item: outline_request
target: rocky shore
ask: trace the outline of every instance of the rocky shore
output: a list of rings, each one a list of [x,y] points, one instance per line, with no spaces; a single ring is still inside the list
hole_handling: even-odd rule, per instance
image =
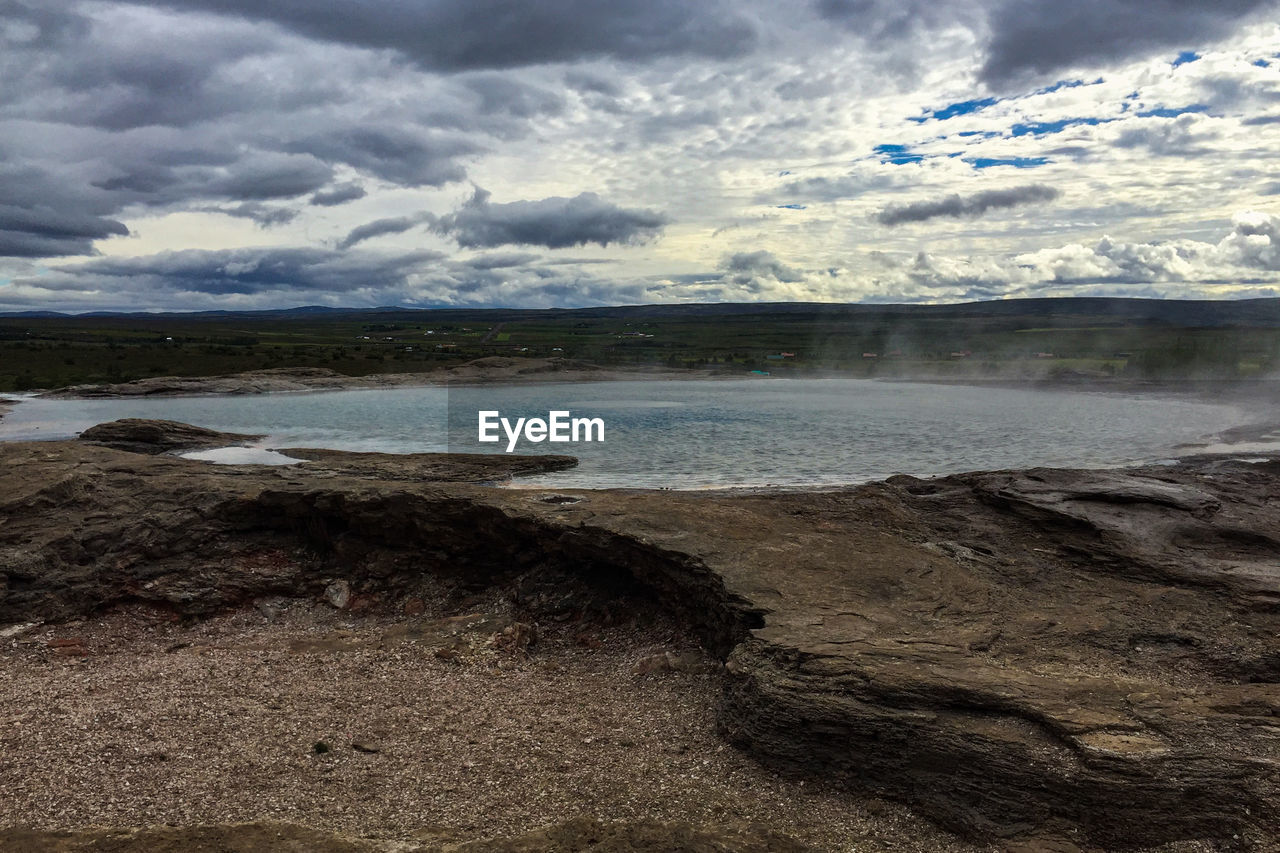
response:
[[[1280,460],[1205,458],[1177,465],[1107,471],[1040,469],[888,481],[840,491],[764,494],[494,489],[495,466],[532,464],[503,455],[481,470],[473,460],[319,452],[294,467],[222,466],[76,441],[0,444],[0,622],[5,650],[4,751],[40,760],[0,766],[0,823],[48,831],[175,822],[188,826],[284,819],[320,831],[409,842],[413,812],[445,833],[404,849],[439,849],[573,819],[626,823],[601,847],[544,844],[456,849],[650,849],[626,833],[701,832],[665,849],[974,850],[1276,850],[1280,836]],[[83,836],[36,834],[30,850],[96,849]],[[494,803],[492,821],[423,804]],[[268,762],[234,746],[238,737],[288,752]],[[90,767],[94,784],[59,800],[57,790]],[[563,750],[574,776],[567,783],[541,753]],[[266,766],[279,767],[280,778],[227,793]],[[174,789],[198,803],[182,815],[164,806]],[[299,806],[328,790],[332,809]],[[751,823],[793,838],[766,838]]]
[[[698,379],[712,377],[711,371],[672,370],[654,367],[608,368],[569,358],[517,358],[492,356],[426,372],[351,376],[323,368],[277,368],[211,377],[173,376],[147,378],[124,383],[72,386],[43,392],[39,396],[58,399],[78,399],[258,394],[267,393],[388,388],[457,383],[461,384],[613,381],[655,379]]]

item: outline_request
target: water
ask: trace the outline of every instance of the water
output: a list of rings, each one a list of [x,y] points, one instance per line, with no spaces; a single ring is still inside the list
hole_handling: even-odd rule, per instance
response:
[[[547,486],[689,488],[749,485],[829,485],[862,482],[900,473],[928,476],[969,470],[1038,466],[1105,467],[1177,456],[1179,444],[1202,440],[1245,419],[1242,412],[1229,406],[1138,396],[847,380],[779,380],[643,381],[492,386],[448,389],[437,387],[245,396],[120,400],[25,400],[0,421],[0,439],[67,438],[93,424],[124,417],[168,418],[226,431],[268,434],[258,449],[304,446],[387,452],[469,451],[498,452],[506,446],[475,443],[477,409],[497,409],[507,417],[542,416],[553,408],[605,420],[604,444],[522,444],[522,452],[558,452],[580,457],[579,468],[520,481]],[[238,453],[226,461],[283,461],[268,455]]]

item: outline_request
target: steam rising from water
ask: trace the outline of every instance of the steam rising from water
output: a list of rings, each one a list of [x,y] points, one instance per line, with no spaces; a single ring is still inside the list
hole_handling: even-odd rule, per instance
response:
[[[496,409],[513,416],[545,416],[550,409],[570,409],[575,416],[601,416],[607,424],[604,444],[522,445],[525,452],[569,453],[580,457],[580,467],[526,481],[554,487],[709,487],[739,485],[836,485],[879,479],[898,473],[928,476],[969,470],[1040,466],[1097,467],[1161,460],[1189,452],[1178,445],[1211,440],[1215,433],[1248,420],[1247,414],[1232,406],[1127,395],[846,380],[763,380],[661,381],[488,386],[449,390],[437,387],[260,396],[117,400],[27,400],[0,421],[0,439],[65,438],[95,423],[126,417],[166,418],[232,432],[269,434],[260,448],[308,446],[383,452],[426,452],[447,450],[446,418],[451,410],[474,438],[476,410]],[[493,452],[493,445],[464,449]],[[254,461],[283,461],[260,455]]]

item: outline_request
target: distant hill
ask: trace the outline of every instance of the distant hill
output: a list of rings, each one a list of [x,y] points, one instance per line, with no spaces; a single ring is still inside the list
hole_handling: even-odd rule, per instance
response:
[[[1126,324],[1190,327],[1280,327],[1280,298],[1237,300],[1173,300],[1099,297],[1060,297],[999,300],[956,304],[881,304],[790,302],[768,303],[695,303],[613,306],[572,309],[458,308],[410,308],[391,306],[364,309],[311,306],[257,311],[147,312],[95,312],[77,315],[46,311],[0,313],[0,318],[104,317],[225,321],[229,319],[306,319],[375,317],[388,320],[501,322],[532,319],[588,318],[651,319],[774,316],[795,319],[810,317],[834,320],[950,319],[1043,317],[1107,319]]]

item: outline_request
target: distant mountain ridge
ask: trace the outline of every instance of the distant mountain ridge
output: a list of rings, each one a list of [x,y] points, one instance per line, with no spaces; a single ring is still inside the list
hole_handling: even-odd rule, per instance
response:
[[[1244,326],[1257,327],[1280,327],[1280,297],[1237,300],[1178,300],[1111,297],[1045,297],[946,304],[891,304],[792,302],[762,303],[690,303],[535,309],[513,308],[415,308],[392,306],[365,308],[310,306],[252,311],[217,310],[193,312],[90,312],[78,314],[50,311],[0,312],[0,319],[125,317],[227,320],[232,318],[261,319],[313,319],[326,316],[337,317],[376,316],[383,319],[432,317],[445,320],[475,320],[502,321],[537,318],[590,317],[628,318],[725,317],[804,315],[834,319],[842,317],[879,318],[945,318],[1066,316],[1103,317],[1125,322],[1198,327]]]

